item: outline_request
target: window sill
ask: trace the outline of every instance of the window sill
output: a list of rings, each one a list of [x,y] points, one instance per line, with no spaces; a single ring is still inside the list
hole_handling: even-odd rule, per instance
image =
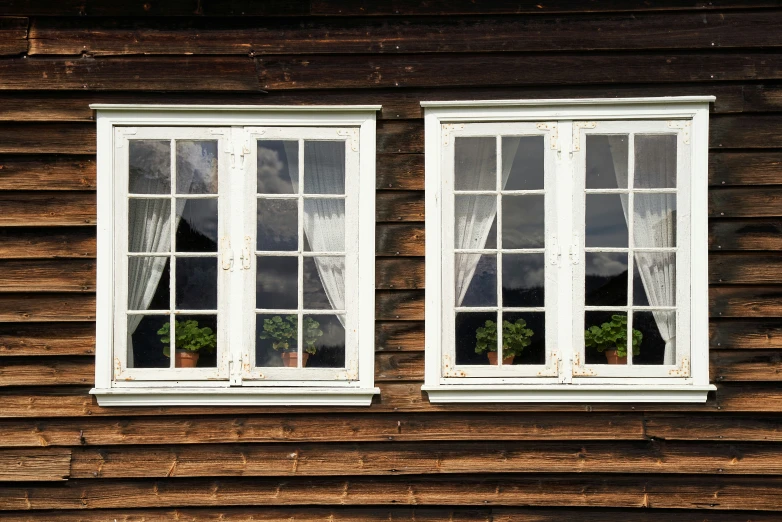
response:
[[[94,388],[89,393],[96,396],[99,406],[319,406],[369,406],[374,395],[380,393],[379,388],[362,388],[342,389],[321,387],[291,388],[173,388],[149,387],[148,388],[102,389]]]
[[[708,392],[717,390],[715,385],[698,386],[690,385],[508,385],[504,386],[492,385],[441,385],[437,386],[426,385],[421,388],[427,392],[431,403],[512,403],[516,402],[547,403],[599,402],[610,403],[704,403],[707,399]]]

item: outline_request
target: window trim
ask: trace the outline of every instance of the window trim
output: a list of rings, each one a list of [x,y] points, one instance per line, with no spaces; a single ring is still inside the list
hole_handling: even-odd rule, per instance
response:
[[[425,186],[426,242],[425,383],[422,389],[428,392],[430,402],[706,402],[708,391],[717,390],[708,379],[708,227],[707,194],[709,103],[716,99],[712,96],[659,97],[658,98],[447,101],[422,102],[425,122]],[[571,383],[529,384],[506,384],[502,378],[486,379],[479,383],[474,380],[442,376],[442,312],[442,280],[443,202],[441,170],[443,166],[442,144],[448,137],[442,125],[479,122],[530,122],[597,120],[640,120],[644,119],[682,119],[691,121],[691,166],[690,187],[691,195],[690,248],[692,273],[690,279],[690,377],[686,379],[656,379],[629,377],[607,379],[575,380]],[[572,137],[559,136],[569,143]]]
[[[378,105],[334,106],[294,106],[93,104],[89,107],[96,111],[97,129],[97,170],[98,176],[97,199],[97,270],[95,386],[90,393],[96,396],[100,406],[187,405],[261,405],[368,406],[379,389],[374,386],[375,178],[376,112],[382,108]],[[206,383],[171,381],[133,383],[129,386],[118,386],[114,379],[114,346],[113,342],[115,285],[115,192],[117,188],[114,182],[115,150],[115,128],[128,126],[171,127],[357,127],[359,143],[359,170],[363,187],[368,187],[373,197],[359,197],[358,230],[359,245],[365,246],[358,253],[358,281],[371,282],[358,285],[357,325],[368,325],[358,330],[358,377],[354,380],[332,384],[324,382],[300,386],[274,384],[264,387],[257,384],[231,387],[230,380]]]

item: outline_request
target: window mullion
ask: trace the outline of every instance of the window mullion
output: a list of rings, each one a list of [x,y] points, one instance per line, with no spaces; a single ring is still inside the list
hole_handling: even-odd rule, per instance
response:
[[[243,377],[242,370],[249,354],[245,347],[249,337],[249,325],[247,321],[247,294],[254,285],[249,284],[252,272],[243,268],[245,264],[243,256],[249,254],[242,251],[245,236],[251,236],[244,219],[248,209],[246,195],[248,191],[250,163],[246,155],[236,154],[246,143],[247,134],[242,127],[233,127],[226,133],[225,144],[233,154],[234,160],[231,164],[226,163],[226,182],[220,195],[224,217],[223,234],[227,238],[226,247],[231,249],[234,260],[230,269],[223,271],[226,291],[221,297],[218,307],[222,322],[227,331],[224,337],[227,341],[227,348],[224,352],[230,386],[241,385]],[[230,299],[230,295],[240,296],[240,299]],[[251,261],[250,267],[254,266]]]
[[[557,338],[561,361],[559,372],[559,381],[565,383],[572,382],[574,361],[578,352],[578,346],[574,329],[574,321],[584,313],[574,294],[578,294],[577,281],[578,270],[571,261],[570,249],[583,245],[582,231],[577,223],[582,212],[583,198],[578,197],[584,182],[573,152],[573,121],[558,121],[560,149],[557,153],[554,187],[557,205],[551,218],[556,220],[559,241],[556,272],[557,294],[558,300],[555,311],[557,322]],[[578,252],[577,260],[583,257],[582,253]]]

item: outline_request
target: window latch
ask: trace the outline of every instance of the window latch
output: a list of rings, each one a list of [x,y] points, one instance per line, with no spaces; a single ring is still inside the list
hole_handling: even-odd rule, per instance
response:
[[[224,270],[229,270],[232,268],[234,260],[234,256],[233,252],[231,248],[230,239],[227,237],[223,237],[221,241],[221,265]]]
[[[252,238],[249,236],[245,236],[244,241],[244,245],[241,252],[240,257],[241,264],[243,269],[247,270],[251,268],[251,252]]]
[[[560,250],[556,236],[553,236],[551,240],[550,253],[549,252],[550,262],[553,265],[558,265],[561,254]]]
[[[572,265],[578,265],[580,258],[580,244],[578,236],[574,236],[573,239],[572,244],[570,248],[570,257]]]

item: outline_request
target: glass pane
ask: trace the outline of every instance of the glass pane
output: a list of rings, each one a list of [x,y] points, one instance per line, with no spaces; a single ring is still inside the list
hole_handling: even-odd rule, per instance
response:
[[[455,353],[457,365],[488,365],[487,353],[492,346],[492,338],[496,347],[496,330],[497,312],[481,312],[471,313],[457,312],[455,318]]]
[[[298,306],[298,257],[291,256],[285,257],[276,257],[257,256],[256,297],[256,307],[267,309],[291,309],[296,310]]]
[[[318,257],[314,258],[304,258],[303,275],[303,309],[333,309],[337,307],[344,310],[345,290],[345,261],[343,257]]]
[[[634,136],[635,150],[635,165],[634,188],[675,188],[677,175],[676,167],[677,161],[677,136],[669,133],[669,135],[638,135]]]
[[[455,286],[456,306],[472,307],[483,306],[497,306],[497,288],[496,255],[466,254],[455,254]]]
[[[129,199],[129,214],[128,219],[129,227],[128,252],[168,252],[170,247],[170,220],[171,199],[137,199]]]
[[[676,194],[634,194],[634,246],[644,248],[676,247]]]
[[[258,199],[257,222],[257,249],[263,251],[294,251],[298,249],[298,200],[280,200]]]
[[[503,314],[503,327],[502,331],[503,347],[503,364],[526,365],[541,365],[546,364],[545,335],[545,312],[509,312]],[[507,359],[512,356],[512,360]]]
[[[129,194],[171,194],[171,153],[169,140],[129,140]]]
[[[639,348],[639,353],[634,353],[633,365],[659,365],[666,364],[666,350],[667,352],[667,364],[676,364],[676,326],[675,311],[662,311],[648,312],[633,312],[633,329],[639,331],[642,339]]]
[[[628,244],[628,231],[623,206],[627,201],[627,195],[611,194],[586,194],[586,214],[585,247],[617,247],[626,248]]]
[[[161,334],[157,333],[169,322],[169,315],[133,315],[128,317],[128,341],[127,368],[170,368],[170,363],[165,346],[161,341]]]
[[[455,154],[454,172],[455,180],[454,184],[455,190],[497,190],[496,167],[496,137],[457,137],[454,142]]]
[[[177,194],[218,194],[218,141],[195,141],[176,141],[177,163]]]
[[[176,300],[175,305],[178,310],[213,310],[217,308],[217,260],[213,257],[202,257],[190,258],[176,257]]]
[[[143,310],[170,310],[170,282],[169,257],[161,257],[135,256],[128,258],[128,310],[134,311]]]
[[[345,329],[341,321],[344,321],[344,316],[330,315],[304,315],[303,348],[304,352],[303,359],[307,362],[301,366],[312,368],[345,368]]]
[[[544,254],[503,254],[502,258],[503,300],[503,307],[537,307],[544,306],[544,283],[545,263]]]
[[[593,306],[628,306],[628,253],[585,253],[585,304]]]
[[[298,320],[296,314],[256,314],[256,355],[255,366],[260,367],[298,367],[297,345],[298,331]]]
[[[326,252],[341,252],[345,250],[345,199],[304,199],[304,223],[307,251]]]
[[[476,196],[456,195],[455,202],[454,245],[455,249],[473,249],[496,248],[496,197],[483,195]]]
[[[626,356],[627,350],[627,313],[622,311],[585,311],[585,354],[586,364],[627,364]]]
[[[263,194],[289,194],[298,193],[298,141],[257,141],[257,192]]]
[[[525,136],[523,137],[503,137],[502,142],[502,157],[503,174],[507,176],[507,182],[503,190],[544,190],[544,162],[545,140],[544,136]]]
[[[640,252],[635,254],[633,304],[637,306],[676,306],[676,257],[674,253],[658,253]]]
[[[544,195],[525,195],[523,196],[503,196],[502,207],[502,247],[507,249],[520,248],[541,248],[545,247],[544,212]]]
[[[218,199],[181,199],[177,198],[177,211],[182,211],[176,233],[176,252],[217,252],[218,226]]]
[[[304,194],[345,194],[345,155],[346,141],[306,141],[304,145]]]
[[[215,368],[217,356],[217,315],[186,315],[177,317],[174,325],[175,351],[175,368]],[[161,336],[163,340],[171,336]]]
[[[586,151],[586,189],[612,189],[628,187],[628,135],[598,135],[588,134],[585,141]]]

